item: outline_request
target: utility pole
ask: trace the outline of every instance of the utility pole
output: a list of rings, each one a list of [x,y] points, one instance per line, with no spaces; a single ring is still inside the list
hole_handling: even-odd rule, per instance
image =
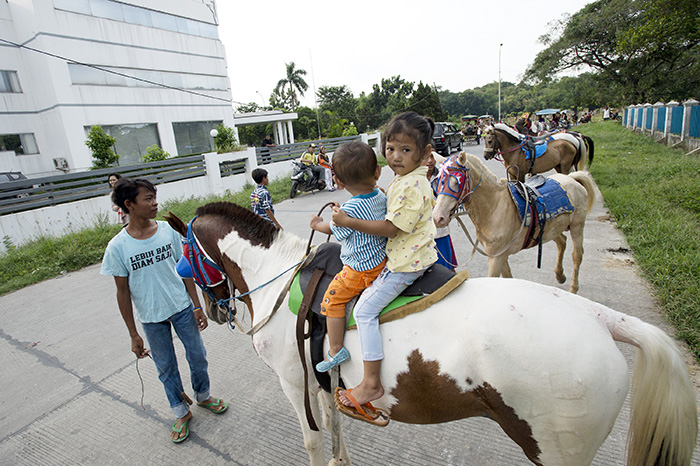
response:
[[[498,77],[499,75],[498,90],[498,120],[500,123],[501,119],[501,52],[503,44],[502,42],[499,47],[499,72]]]

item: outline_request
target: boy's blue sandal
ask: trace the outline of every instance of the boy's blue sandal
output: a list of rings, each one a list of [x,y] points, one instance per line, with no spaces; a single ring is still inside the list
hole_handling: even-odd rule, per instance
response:
[[[182,435],[183,430],[184,428],[184,436],[178,436],[178,438],[171,438],[172,442],[177,443],[181,443],[189,437],[189,429],[188,427],[189,419],[183,422],[179,429],[176,428],[177,422],[173,424],[172,431]]]
[[[316,366],[316,370],[319,372],[328,372],[332,368],[346,361],[350,358],[350,354],[345,347],[342,347],[335,356],[331,356],[327,352],[327,358],[329,359],[319,362]]]

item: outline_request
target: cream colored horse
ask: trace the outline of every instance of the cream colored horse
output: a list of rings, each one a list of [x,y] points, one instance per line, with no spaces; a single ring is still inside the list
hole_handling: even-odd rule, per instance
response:
[[[528,229],[522,227],[522,220],[512,199],[506,180],[497,178],[476,156],[462,152],[446,161],[440,173],[440,186],[444,187],[439,194],[433,217],[435,224],[439,227],[447,226],[452,212],[462,203],[475,226],[478,241],[483,244],[485,252],[488,256],[489,268],[488,276],[513,278],[507,257],[523,249]],[[573,271],[569,292],[576,293],[579,288],[579,271],[583,255],[583,230],[586,217],[594,202],[595,197],[594,186],[589,176],[582,172],[574,172],[569,175],[555,174],[548,178],[558,181],[567,192],[574,209],[572,213],[564,213],[546,221],[542,242],[554,241],[559,249],[554,272],[559,283],[564,283],[566,279],[563,268],[563,258],[567,241],[563,232],[569,228],[573,244]]]

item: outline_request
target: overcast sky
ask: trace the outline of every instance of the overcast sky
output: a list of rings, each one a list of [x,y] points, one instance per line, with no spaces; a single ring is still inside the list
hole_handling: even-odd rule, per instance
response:
[[[592,0],[521,0],[440,2],[405,0],[358,0],[350,2],[267,0],[242,2],[230,0],[218,0],[219,36],[225,47],[233,100],[237,102],[265,104],[278,81],[286,75],[285,63],[293,61],[297,67],[307,71],[306,81],[310,87],[301,103],[314,107],[314,87],[348,85],[356,98],[361,92],[370,93],[374,84],[396,75],[416,83],[434,84],[445,90],[457,92],[499,81],[499,44],[503,44],[501,54],[501,81],[517,82],[543,46],[538,41],[538,37],[549,30],[548,23],[578,11]]]

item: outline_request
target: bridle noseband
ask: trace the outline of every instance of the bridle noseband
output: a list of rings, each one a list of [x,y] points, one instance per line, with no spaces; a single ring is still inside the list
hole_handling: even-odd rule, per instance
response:
[[[436,179],[437,185],[433,187],[436,196],[441,195],[446,195],[455,199],[457,202],[455,209],[461,205],[466,199],[476,188],[480,182],[472,189],[472,181],[469,167],[462,165],[457,161],[457,153],[449,158],[446,162],[441,165],[438,178]],[[453,190],[450,183],[451,178],[457,182],[457,190]]]

